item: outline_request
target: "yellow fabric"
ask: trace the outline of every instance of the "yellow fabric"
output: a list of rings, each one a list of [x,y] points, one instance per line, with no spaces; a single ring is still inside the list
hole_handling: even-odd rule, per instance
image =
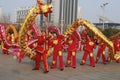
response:
[[[52,61],[52,64],[55,64],[56,62],[57,61]]]
[[[73,50],[72,55],[73,56],[75,56],[75,52]]]
[[[120,59],[120,58],[120,56],[115,59],[118,60]]]
[[[48,5],[49,8],[54,6],[51,4]]]
[[[90,44],[89,45],[93,46],[94,43],[92,41],[88,43]]]
[[[90,53],[90,57],[93,57],[93,53]]]
[[[114,55],[114,57],[116,60],[120,59],[120,54],[118,50],[118,53]]]
[[[20,51],[17,56],[19,57],[20,55]]]
[[[58,40],[54,40],[53,43],[54,44],[58,44]]]
[[[72,44],[73,40],[69,40],[69,42],[67,43]]]
[[[105,51],[103,51],[103,55],[105,55]]]
[[[14,35],[12,33],[12,41],[11,39],[12,43],[14,43],[15,39]]]
[[[70,64],[71,62],[72,61],[68,60],[67,63]]]
[[[1,43],[1,49],[5,48],[4,47],[4,43],[2,41]]]
[[[85,60],[82,60],[83,65],[85,62]]]
[[[43,12],[47,12],[48,10],[48,5],[46,5],[42,6],[42,8]]]
[[[108,61],[110,61],[111,60],[109,56]]]
[[[58,52],[60,57],[61,55],[62,57],[62,52],[61,51]]]

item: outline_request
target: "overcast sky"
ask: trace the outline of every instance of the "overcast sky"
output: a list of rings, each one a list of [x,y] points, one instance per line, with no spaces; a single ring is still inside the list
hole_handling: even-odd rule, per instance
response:
[[[119,22],[120,24],[120,8],[119,10],[120,6],[120,0],[79,0],[79,6],[81,6],[81,15],[83,16],[80,16],[92,22],[98,22],[98,18],[100,15],[104,15],[108,18],[114,22]],[[103,14],[103,10],[100,6],[106,3],[107,3],[109,3],[103,8],[105,9]]]
[[[80,17],[81,17],[88,20],[92,22],[98,22],[98,18],[100,15],[104,15],[114,22],[119,22],[120,24],[120,9],[119,11],[120,5],[120,0],[77,0],[79,1],[78,4],[81,10],[81,12]],[[36,0],[0,0],[0,6],[2,7],[3,11],[3,13],[9,13],[13,16],[11,17],[14,18],[15,10],[16,7],[20,7],[31,6],[36,4]],[[109,3],[103,8],[105,9],[103,14],[103,10],[100,6],[106,3],[107,3]]]

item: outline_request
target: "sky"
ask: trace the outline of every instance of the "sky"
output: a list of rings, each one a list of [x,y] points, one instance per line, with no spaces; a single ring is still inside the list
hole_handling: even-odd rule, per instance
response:
[[[79,0],[79,5],[81,9],[81,17],[92,22],[98,22],[99,18],[99,16],[103,16],[103,15],[108,18],[114,22],[116,22],[120,23],[120,9],[119,11],[120,5],[120,0]],[[105,6],[104,9],[100,7],[102,5],[106,3],[107,3],[109,4]]]
[[[84,18],[84,19],[89,21],[92,22],[98,22],[99,16],[103,16],[103,15],[105,16],[114,22],[119,22],[120,24],[120,9],[119,11],[120,5],[120,0],[78,0],[79,2],[78,1],[78,5],[80,8],[80,17]],[[0,5],[2,8],[3,13],[10,13],[12,17],[13,18],[14,18],[15,10],[17,7],[22,7],[36,5],[36,0],[0,0]],[[107,3],[109,3],[104,7],[104,11],[103,8],[99,7],[104,4]]]
[[[2,8],[2,13],[4,14],[5,13],[9,13],[11,16],[12,20],[16,20],[15,19],[15,9],[19,7],[27,7],[28,5],[28,7],[36,5],[36,0],[0,0],[0,5]],[[15,21],[13,21],[13,22],[14,22]]]

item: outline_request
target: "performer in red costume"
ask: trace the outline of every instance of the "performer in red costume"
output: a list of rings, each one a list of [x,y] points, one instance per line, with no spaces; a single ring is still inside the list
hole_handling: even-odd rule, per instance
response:
[[[35,64],[35,68],[32,69],[35,70],[39,70],[40,62],[41,61],[43,61],[44,67],[44,73],[48,73],[49,71],[49,69],[47,59],[47,50],[45,50],[45,36],[43,34],[42,36],[38,36],[38,41],[36,49],[36,53]]]
[[[81,65],[83,65],[87,62],[86,61],[88,54],[90,58],[90,66],[95,67],[95,65],[93,53],[93,48],[95,48],[96,44],[95,46],[94,40],[93,42],[87,34],[87,31],[86,30],[82,30],[85,31],[81,33],[83,33],[82,36],[84,40],[84,45],[83,50],[84,48],[84,54],[82,60]]]
[[[114,45],[115,54],[118,52],[116,51],[120,51],[120,39],[117,39],[113,41]]]
[[[98,53],[97,51],[96,63],[98,63],[100,56],[101,54],[102,56],[102,60],[103,64],[106,64],[106,58],[105,54],[106,44],[100,39],[97,41],[99,42]]]
[[[114,45],[115,54],[116,54],[120,53],[120,39],[117,39],[113,41]],[[120,63],[120,59],[116,59],[116,62],[119,63]]]
[[[27,41],[33,40],[31,39],[34,39],[33,35],[34,36],[32,33],[32,30],[30,29],[27,34],[27,39],[26,37]],[[28,46],[32,49],[34,49],[36,47],[36,43],[32,43],[32,44]]]
[[[0,48],[2,48],[1,42],[2,43],[2,38],[0,34]],[[1,33],[0,33],[1,34]]]
[[[3,40],[2,43],[2,52],[5,54],[9,55],[9,48],[10,48]],[[10,34],[7,35],[7,39],[10,43],[12,39]]]
[[[71,65],[72,62],[72,67],[75,68],[76,68],[76,58],[77,44],[77,39],[75,35],[73,34],[72,34],[68,37],[67,41],[68,47],[68,54],[67,58],[66,67],[70,67]],[[71,61],[71,59],[72,59],[72,60]]]
[[[62,52],[62,41],[64,37],[61,35],[57,35],[55,32],[54,34],[54,38],[52,42],[54,51],[53,52],[53,57],[51,69],[53,69],[57,67],[57,57],[59,57],[59,67],[61,71],[64,69],[63,59]]]
[[[2,42],[2,52],[5,54],[9,55],[9,47],[6,43]]]

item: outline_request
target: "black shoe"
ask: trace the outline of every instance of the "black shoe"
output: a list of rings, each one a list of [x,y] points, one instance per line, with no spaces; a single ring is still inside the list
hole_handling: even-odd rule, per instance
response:
[[[80,65],[85,65],[82,63],[80,63]]]
[[[65,69],[60,69],[60,71],[63,71]]]
[[[55,69],[57,67],[50,67],[51,69]]]
[[[67,65],[66,65],[65,67],[71,67]]]
[[[34,68],[31,70],[40,70],[38,68]]]
[[[75,69],[77,67],[72,67]]]
[[[88,65],[94,67],[96,66],[94,65]]]
[[[44,71],[44,73],[48,73],[50,71]]]

